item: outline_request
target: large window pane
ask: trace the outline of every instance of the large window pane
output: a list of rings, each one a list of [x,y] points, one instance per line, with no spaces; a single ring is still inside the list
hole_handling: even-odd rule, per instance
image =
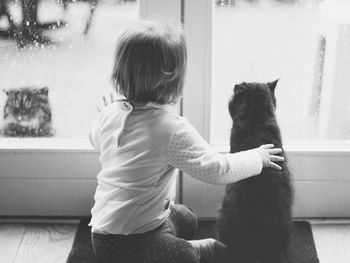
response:
[[[234,84],[241,82],[266,82],[280,78],[276,91],[277,101],[277,116],[285,142],[293,142],[321,140],[345,140],[350,139],[349,104],[350,92],[348,88],[350,63],[350,40],[350,32],[349,21],[337,21],[327,20],[319,8],[320,2],[316,0],[292,1],[267,0],[253,1],[215,1],[213,24],[213,79],[211,121],[216,124],[211,126],[211,142],[215,144],[228,144],[230,130],[232,122],[228,113],[227,104],[228,100],[233,93]],[[345,1],[338,1],[345,8],[350,11],[349,6]],[[325,13],[332,11],[327,2]],[[338,9],[330,15],[335,17],[339,14]]]
[[[87,138],[90,123],[96,116],[98,112],[96,107],[102,105],[102,96],[107,95],[111,92],[112,84],[110,79],[116,40],[124,29],[139,19],[139,5],[137,1],[99,0],[10,0],[1,2],[0,23],[0,72],[1,86],[6,92],[1,92],[0,112],[2,136],[30,137],[37,136],[50,136],[48,116],[51,108],[52,116],[52,130],[55,137],[66,138]],[[18,102],[9,102],[10,90],[21,90],[11,97],[16,97]],[[46,93],[45,86],[48,90],[49,106],[45,99]],[[38,126],[43,131],[37,131]],[[40,103],[36,102],[40,96]]]

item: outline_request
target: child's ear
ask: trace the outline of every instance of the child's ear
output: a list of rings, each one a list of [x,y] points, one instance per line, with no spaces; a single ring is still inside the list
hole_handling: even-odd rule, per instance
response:
[[[243,83],[239,84],[236,84],[234,87],[234,95],[238,95],[242,93],[244,91],[245,87]]]
[[[9,91],[5,89],[0,89],[7,95],[9,95]]]
[[[274,94],[275,90],[276,87],[279,80],[278,78],[277,80],[276,80],[272,82],[267,83],[268,86],[273,94]]]

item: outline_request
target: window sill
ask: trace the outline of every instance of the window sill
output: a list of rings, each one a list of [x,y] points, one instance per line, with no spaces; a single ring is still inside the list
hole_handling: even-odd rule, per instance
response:
[[[96,153],[96,151],[91,145],[88,139],[60,138],[0,138],[0,152],[45,152],[49,151],[60,152],[79,152]],[[305,142],[285,143],[284,148],[287,153],[309,153],[307,154],[318,153],[350,153],[350,141],[303,141]],[[219,152],[228,153],[230,149],[229,145],[212,144],[213,149]]]
[[[329,153],[350,154],[350,141],[303,141],[305,142],[286,143],[284,146],[284,150],[288,153],[303,153],[308,154]],[[230,152],[230,147],[227,145],[215,145],[214,143],[213,147],[215,151],[226,153]]]
[[[0,152],[47,152],[51,151],[56,152],[77,152],[94,153],[96,152],[91,145],[88,139],[74,139],[52,138],[0,138]]]

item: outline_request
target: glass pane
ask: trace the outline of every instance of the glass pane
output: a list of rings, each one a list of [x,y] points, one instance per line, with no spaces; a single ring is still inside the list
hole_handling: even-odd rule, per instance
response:
[[[350,139],[350,108],[348,104],[350,91],[348,87],[350,71],[350,32],[349,19],[341,21],[333,18],[339,18],[344,9],[350,13],[350,1],[326,1],[322,2],[317,0],[258,0],[254,1],[244,0],[229,1],[225,0],[215,0],[213,27],[213,72],[211,120],[215,120],[215,125],[211,125],[211,143],[216,144],[228,144],[232,122],[228,112],[227,102],[232,95],[234,85],[241,82],[269,82],[280,78],[276,89],[277,105],[277,116],[282,133],[285,142],[293,142],[321,140],[345,140]],[[328,12],[330,19],[325,17]]]
[[[61,138],[87,138],[91,121],[98,115],[97,107],[103,105],[102,96],[109,95],[112,90],[112,84],[110,79],[116,41],[118,37],[125,28],[139,19],[139,6],[137,1],[132,0],[14,0],[12,1],[1,1],[0,8],[0,71],[1,87],[4,91],[0,95],[1,136],[30,137],[42,137],[53,136]]]

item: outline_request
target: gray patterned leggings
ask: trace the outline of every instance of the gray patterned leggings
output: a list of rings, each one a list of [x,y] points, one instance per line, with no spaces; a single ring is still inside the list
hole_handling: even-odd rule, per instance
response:
[[[126,235],[110,234],[104,234],[92,233],[92,240],[94,252],[99,262],[108,263],[199,263],[199,257],[197,252],[187,240],[192,239],[197,231],[197,218],[186,206],[175,204],[172,208],[170,217],[165,223],[156,229],[143,234]]]

